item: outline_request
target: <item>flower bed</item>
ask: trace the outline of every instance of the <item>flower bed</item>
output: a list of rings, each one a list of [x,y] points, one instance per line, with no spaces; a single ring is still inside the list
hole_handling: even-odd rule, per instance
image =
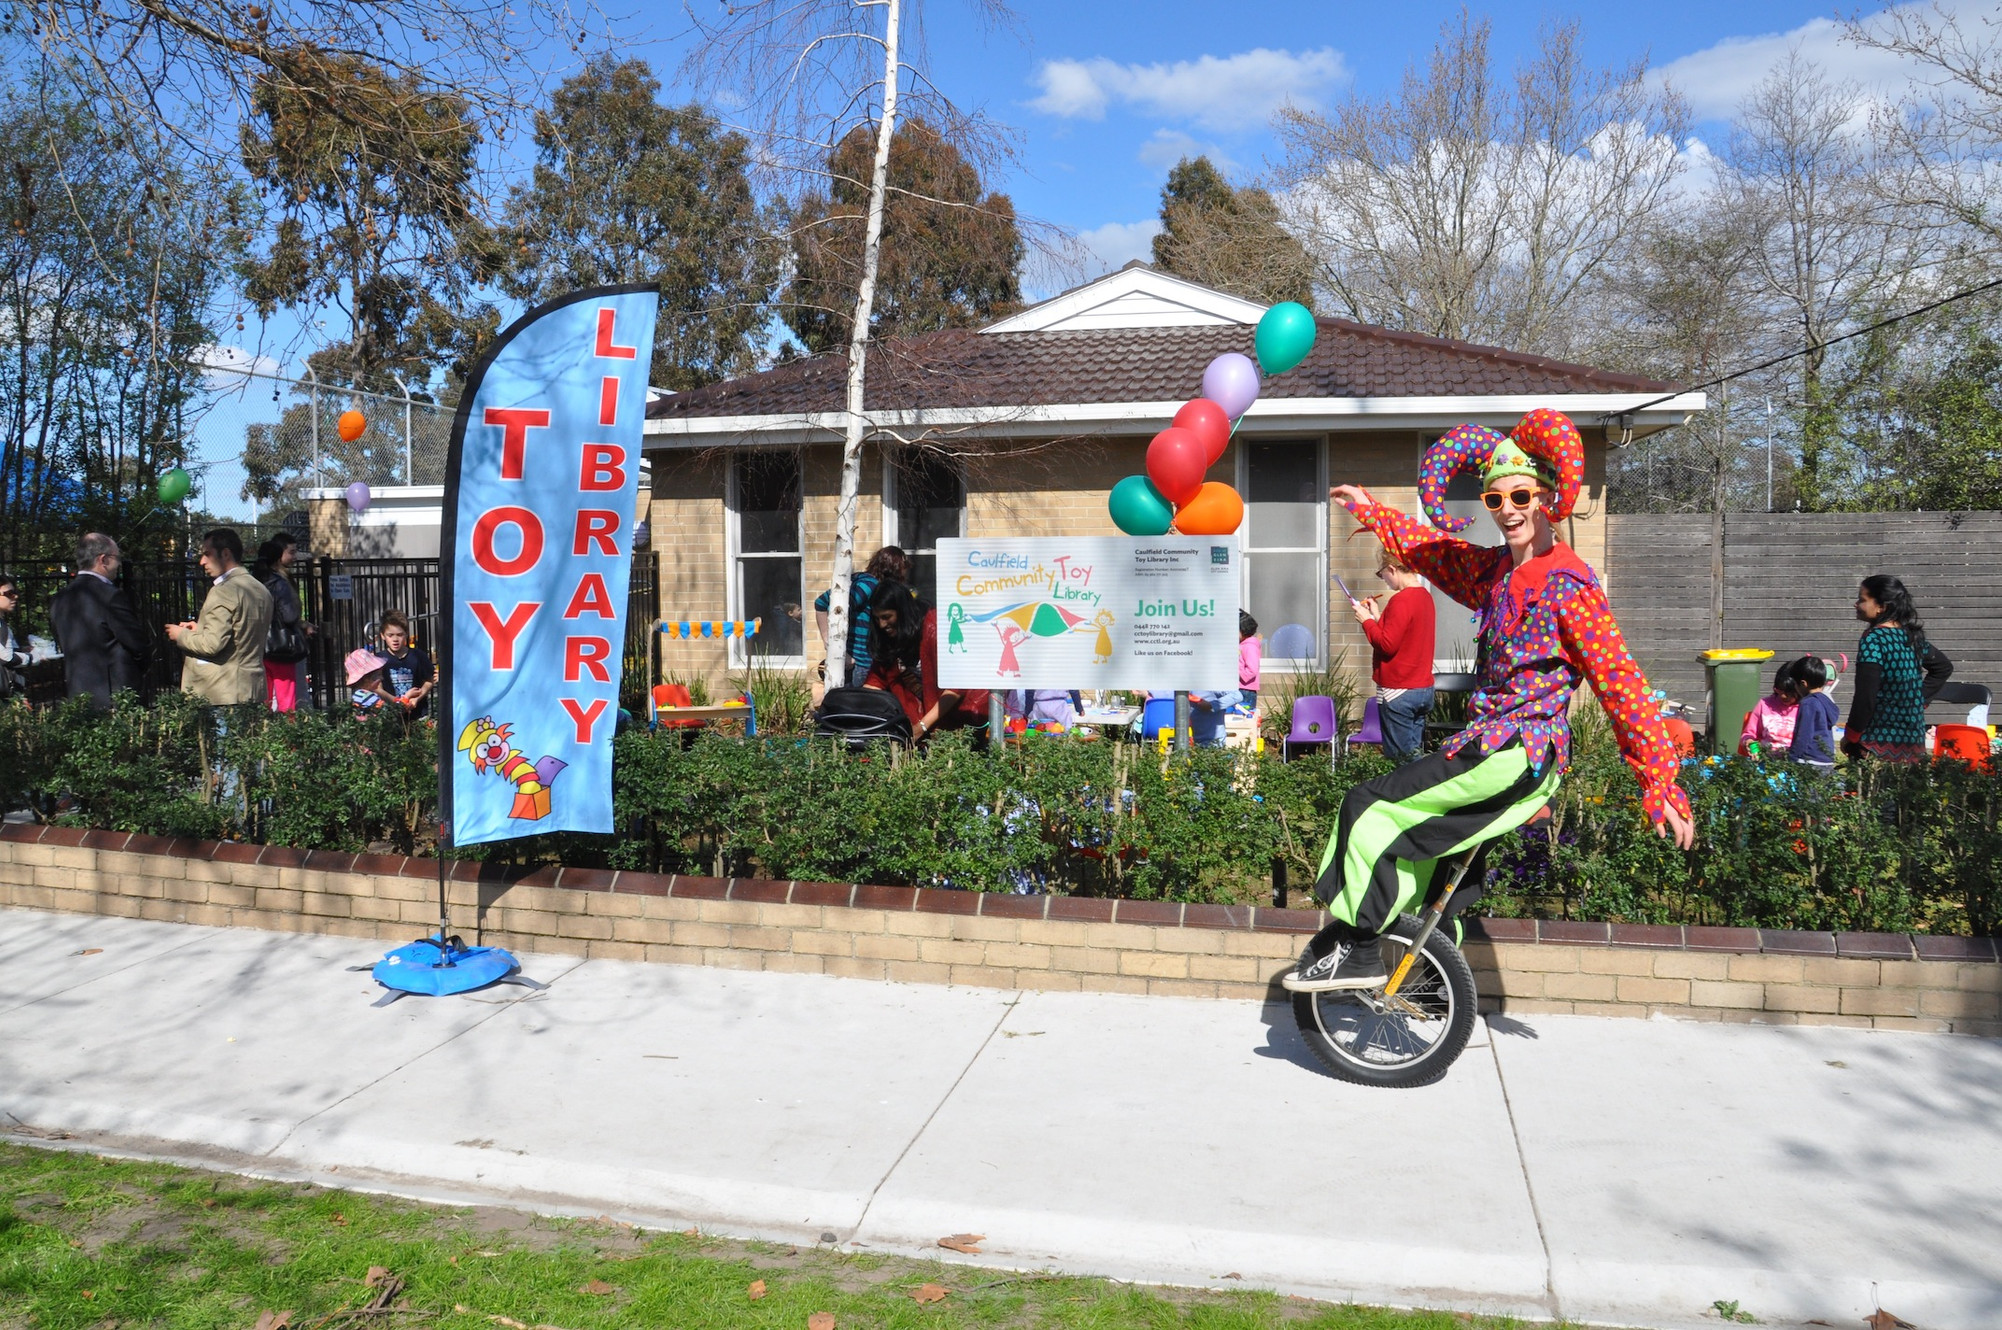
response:
[[[1373,754],[1338,763],[1202,751],[1168,758],[1126,745],[1039,741],[992,756],[950,739],[921,754],[856,755],[793,738],[678,737],[634,730],[617,737],[614,784],[616,836],[550,835],[472,849],[466,857],[723,877],[840,881],[1220,903],[1270,900],[1276,866],[1297,886],[1310,882],[1346,790],[1385,767]],[[1703,841],[1687,855],[1658,839],[1640,817],[1633,784],[1599,726],[1579,731],[1574,768],[1544,826],[1505,841],[1492,859],[1485,913],[1623,922],[1939,934],[1995,933],[2001,908],[1996,776],[1955,766],[1857,769],[1835,777],[1735,760],[1685,769]],[[346,851],[431,849],[436,731],[393,718],[235,712],[219,723],[177,696],[101,718],[77,709],[0,708],[0,803],[33,805],[67,825]]]

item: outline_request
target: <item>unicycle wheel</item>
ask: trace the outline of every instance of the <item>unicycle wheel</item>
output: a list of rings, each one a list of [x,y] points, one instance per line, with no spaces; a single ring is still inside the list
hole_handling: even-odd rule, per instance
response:
[[[1393,1088],[1419,1087],[1440,1080],[1467,1045],[1478,1010],[1473,971],[1462,953],[1439,931],[1433,932],[1395,997],[1386,999],[1381,989],[1293,994],[1293,1008],[1300,1032],[1318,1062],[1335,1077],[1360,1084]],[[1392,974],[1421,929],[1419,919],[1402,915],[1382,938],[1383,963]],[[1303,966],[1331,951],[1341,927],[1333,925],[1312,938],[1300,962]]]

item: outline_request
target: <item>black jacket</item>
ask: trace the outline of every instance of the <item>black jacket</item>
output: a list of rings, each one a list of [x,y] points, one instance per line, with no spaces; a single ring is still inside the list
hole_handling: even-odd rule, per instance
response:
[[[50,618],[58,646],[64,656],[69,697],[90,696],[98,708],[109,709],[113,693],[122,689],[140,691],[151,655],[151,635],[125,592],[88,573],[76,576],[51,602]]]

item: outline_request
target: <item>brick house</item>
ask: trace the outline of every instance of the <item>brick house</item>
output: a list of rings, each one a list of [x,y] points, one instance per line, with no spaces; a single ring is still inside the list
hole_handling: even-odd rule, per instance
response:
[[[920,555],[921,577],[931,576],[928,554],[940,536],[1114,534],[1106,494],[1120,477],[1143,471],[1145,445],[1199,389],[1204,366],[1223,351],[1250,352],[1261,306],[1134,264],[977,330],[952,330],[879,345],[870,351],[866,404],[871,420],[855,534],[858,566],[878,544],[896,543]],[[1622,415],[1635,438],[1683,422],[1705,399],[1689,392],[1639,410],[1675,385],[1517,353],[1324,318],[1315,350],[1299,368],[1269,381],[1210,477],[1234,484],[1247,501],[1244,604],[1260,622],[1269,671],[1310,670],[1334,665],[1367,674],[1368,648],[1329,577],[1339,572],[1359,594],[1374,589],[1374,542],[1349,540],[1354,525],[1326,502],[1329,483],[1359,482],[1385,501],[1415,511],[1417,465],[1425,445],[1465,420],[1508,430],[1531,407],[1552,406],[1571,414],[1587,440],[1587,492],[1565,534],[1586,560],[1604,567],[1604,453]],[[812,671],[824,655],[810,604],[831,581],[847,357],[829,353],[652,402],[645,430],[652,482],[650,518],[665,617],[763,618],[763,633],[748,646],[774,666]],[[743,641],[663,642],[662,669],[674,678],[704,677],[718,685],[748,662]],[[1464,668],[1472,655],[1469,616],[1454,606],[1439,617],[1441,669]],[[1454,494],[1458,511],[1481,511],[1472,486]]]

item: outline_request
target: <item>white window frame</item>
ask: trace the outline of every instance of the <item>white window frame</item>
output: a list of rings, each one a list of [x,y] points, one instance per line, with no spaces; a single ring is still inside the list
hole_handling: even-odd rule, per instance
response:
[[[746,558],[798,559],[800,567],[800,603],[802,607],[802,653],[788,656],[766,655],[760,659],[772,668],[805,670],[805,624],[811,611],[805,592],[805,521],[804,458],[796,451],[785,449],[733,449],[726,471],[726,618],[746,620],[742,598],[743,588],[739,561]],[[741,513],[740,466],[750,455],[770,452],[791,455],[800,479],[799,548],[791,553],[745,553],[741,548]],[[734,636],[726,641],[728,667],[742,670],[751,666],[750,642]]]
[[[1240,437],[1237,442],[1235,473],[1238,491],[1246,500],[1246,515],[1241,538],[1243,570],[1241,576],[1240,603],[1248,608],[1253,554],[1272,553],[1312,553],[1316,555],[1316,579],[1321,591],[1315,598],[1317,657],[1312,663],[1299,663],[1290,658],[1264,657],[1260,670],[1277,674],[1312,673],[1326,669],[1329,656],[1328,588],[1330,584],[1328,556],[1329,503],[1327,499],[1330,437],[1324,434],[1315,436]],[[1316,464],[1317,543],[1313,546],[1257,547],[1250,495],[1249,474],[1249,445],[1288,444],[1314,447]],[[1268,638],[1279,625],[1260,624],[1261,636]]]

